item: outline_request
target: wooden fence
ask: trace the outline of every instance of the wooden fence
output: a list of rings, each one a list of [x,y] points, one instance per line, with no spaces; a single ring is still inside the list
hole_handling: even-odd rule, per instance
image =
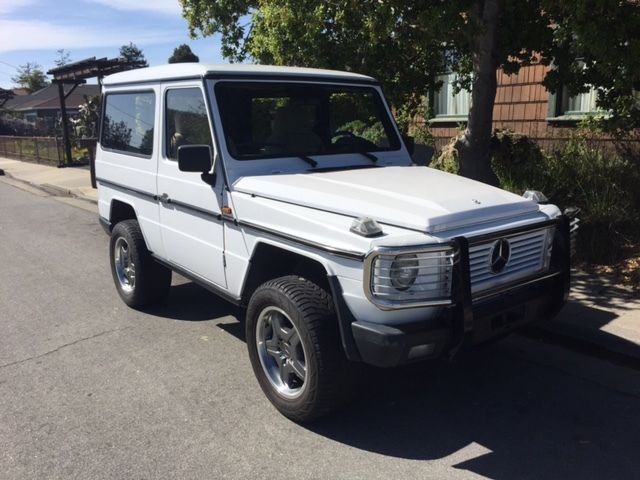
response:
[[[0,136],[0,156],[10,158],[54,165],[60,165],[63,158],[63,154],[62,141],[54,137],[30,137],[8,136]]]
[[[58,166],[64,166],[68,165],[64,154],[64,147],[62,138],[53,137],[0,136],[0,156],[9,158],[53,165]],[[80,139],[72,140],[72,165],[82,164],[87,165],[95,156],[96,138]]]

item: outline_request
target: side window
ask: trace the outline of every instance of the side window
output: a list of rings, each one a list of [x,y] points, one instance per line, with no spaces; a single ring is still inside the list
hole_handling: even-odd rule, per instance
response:
[[[134,93],[112,93],[106,95],[105,100],[104,118],[102,128],[101,145],[105,148],[147,156],[151,156],[153,149],[154,130],[155,96],[154,92],[138,92]]]
[[[209,122],[205,103],[202,91],[198,88],[169,89],[166,94],[165,114],[166,124],[166,154],[168,159],[177,160],[177,151],[179,146],[196,144],[212,146],[212,141]]]

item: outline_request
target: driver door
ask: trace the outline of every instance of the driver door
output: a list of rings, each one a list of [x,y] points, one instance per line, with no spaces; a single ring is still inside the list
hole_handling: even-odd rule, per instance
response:
[[[168,260],[188,273],[226,289],[226,278],[224,264],[224,237],[221,216],[222,184],[220,177],[214,187],[202,181],[200,173],[179,171],[177,159],[178,146],[193,144],[206,144],[215,150],[202,82],[182,82],[178,84],[163,84],[162,89],[164,128],[163,148],[158,163],[157,190],[160,201],[160,222],[163,245]]]

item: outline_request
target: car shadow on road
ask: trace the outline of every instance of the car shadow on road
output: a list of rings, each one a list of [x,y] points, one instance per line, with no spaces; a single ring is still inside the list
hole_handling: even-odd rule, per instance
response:
[[[241,309],[222,299],[218,296],[192,282],[186,282],[172,285],[168,298],[162,303],[145,308],[143,312],[156,316],[169,319],[185,321],[207,321],[230,315],[239,318],[242,313]]]
[[[494,479],[538,479],[637,478],[640,471],[640,398],[620,393],[549,367],[544,367],[510,354],[497,344],[468,353],[452,364],[444,361],[392,370],[372,370],[367,373],[361,393],[346,409],[306,427],[318,434],[353,447],[383,455],[415,460],[434,460],[448,457],[455,467]]]
[[[564,347],[594,357],[603,358],[610,362],[640,370],[640,345],[632,339],[624,337],[625,330],[616,329],[607,332],[607,326],[618,318],[617,312],[603,309],[589,305],[582,301],[572,299],[564,307],[558,317],[551,321],[545,321],[534,324],[524,329],[525,334],[548,343],[560,344]]]
[[[640,398],[564,372],[559,368],[548,367],[532,362],[497,343],[460,355],[455,362],[440,361],[387,370],[370,368],[365,369],[357,398],[344,409],[303,427],[325,437],[357,449],[391,457],[422,461],[447,459],[457,468],[495,479],[583,479],[596,478],[637,479],[640,468]],[[147,312],[170,319],[193,321],[215,320],[216,326],[244,343],[244,311],[192,283],[173,286],[167,302]]]

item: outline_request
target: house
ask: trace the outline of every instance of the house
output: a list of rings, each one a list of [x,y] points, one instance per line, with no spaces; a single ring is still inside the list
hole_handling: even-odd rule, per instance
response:
[[[52,84],[29,95],[17,95],[7,101],[2,107],[3,111],[16,114],[34,126],[40,132],[48,132],[54,129],[58,118],[60,117],[60,104],[58,88],[57,84]],[[78,113],[78,109],[85,101],[85,97],[97,95],[101,92],[99,85],[83,84],[77,86],[66,99],[66,108],[69,115],[72,116]]]
[[[506,129],[527,135],[545,149],[550,150],[556,149],[568,139],[578,123],[589,115],[599,113],[596,106],[596,90],[570,97],[566,91],[551,95],[542,84],[544,78],[549,67],[541,65],[532,65],[521,68],[517,75],[506,75],[502,71],[498,72],[496,97],[493,114],[493,129]],[[430,99],[433,109],[434,117],[427,120],[431,131],[436,139],[436,147],[440,148],[459,133],[460,127],[467,123],[470,104],[470,91],[463,90],[455,94],[452,85],[455,80],[455,73],[439,77],[444,82],[439,91],[433,92]]]

